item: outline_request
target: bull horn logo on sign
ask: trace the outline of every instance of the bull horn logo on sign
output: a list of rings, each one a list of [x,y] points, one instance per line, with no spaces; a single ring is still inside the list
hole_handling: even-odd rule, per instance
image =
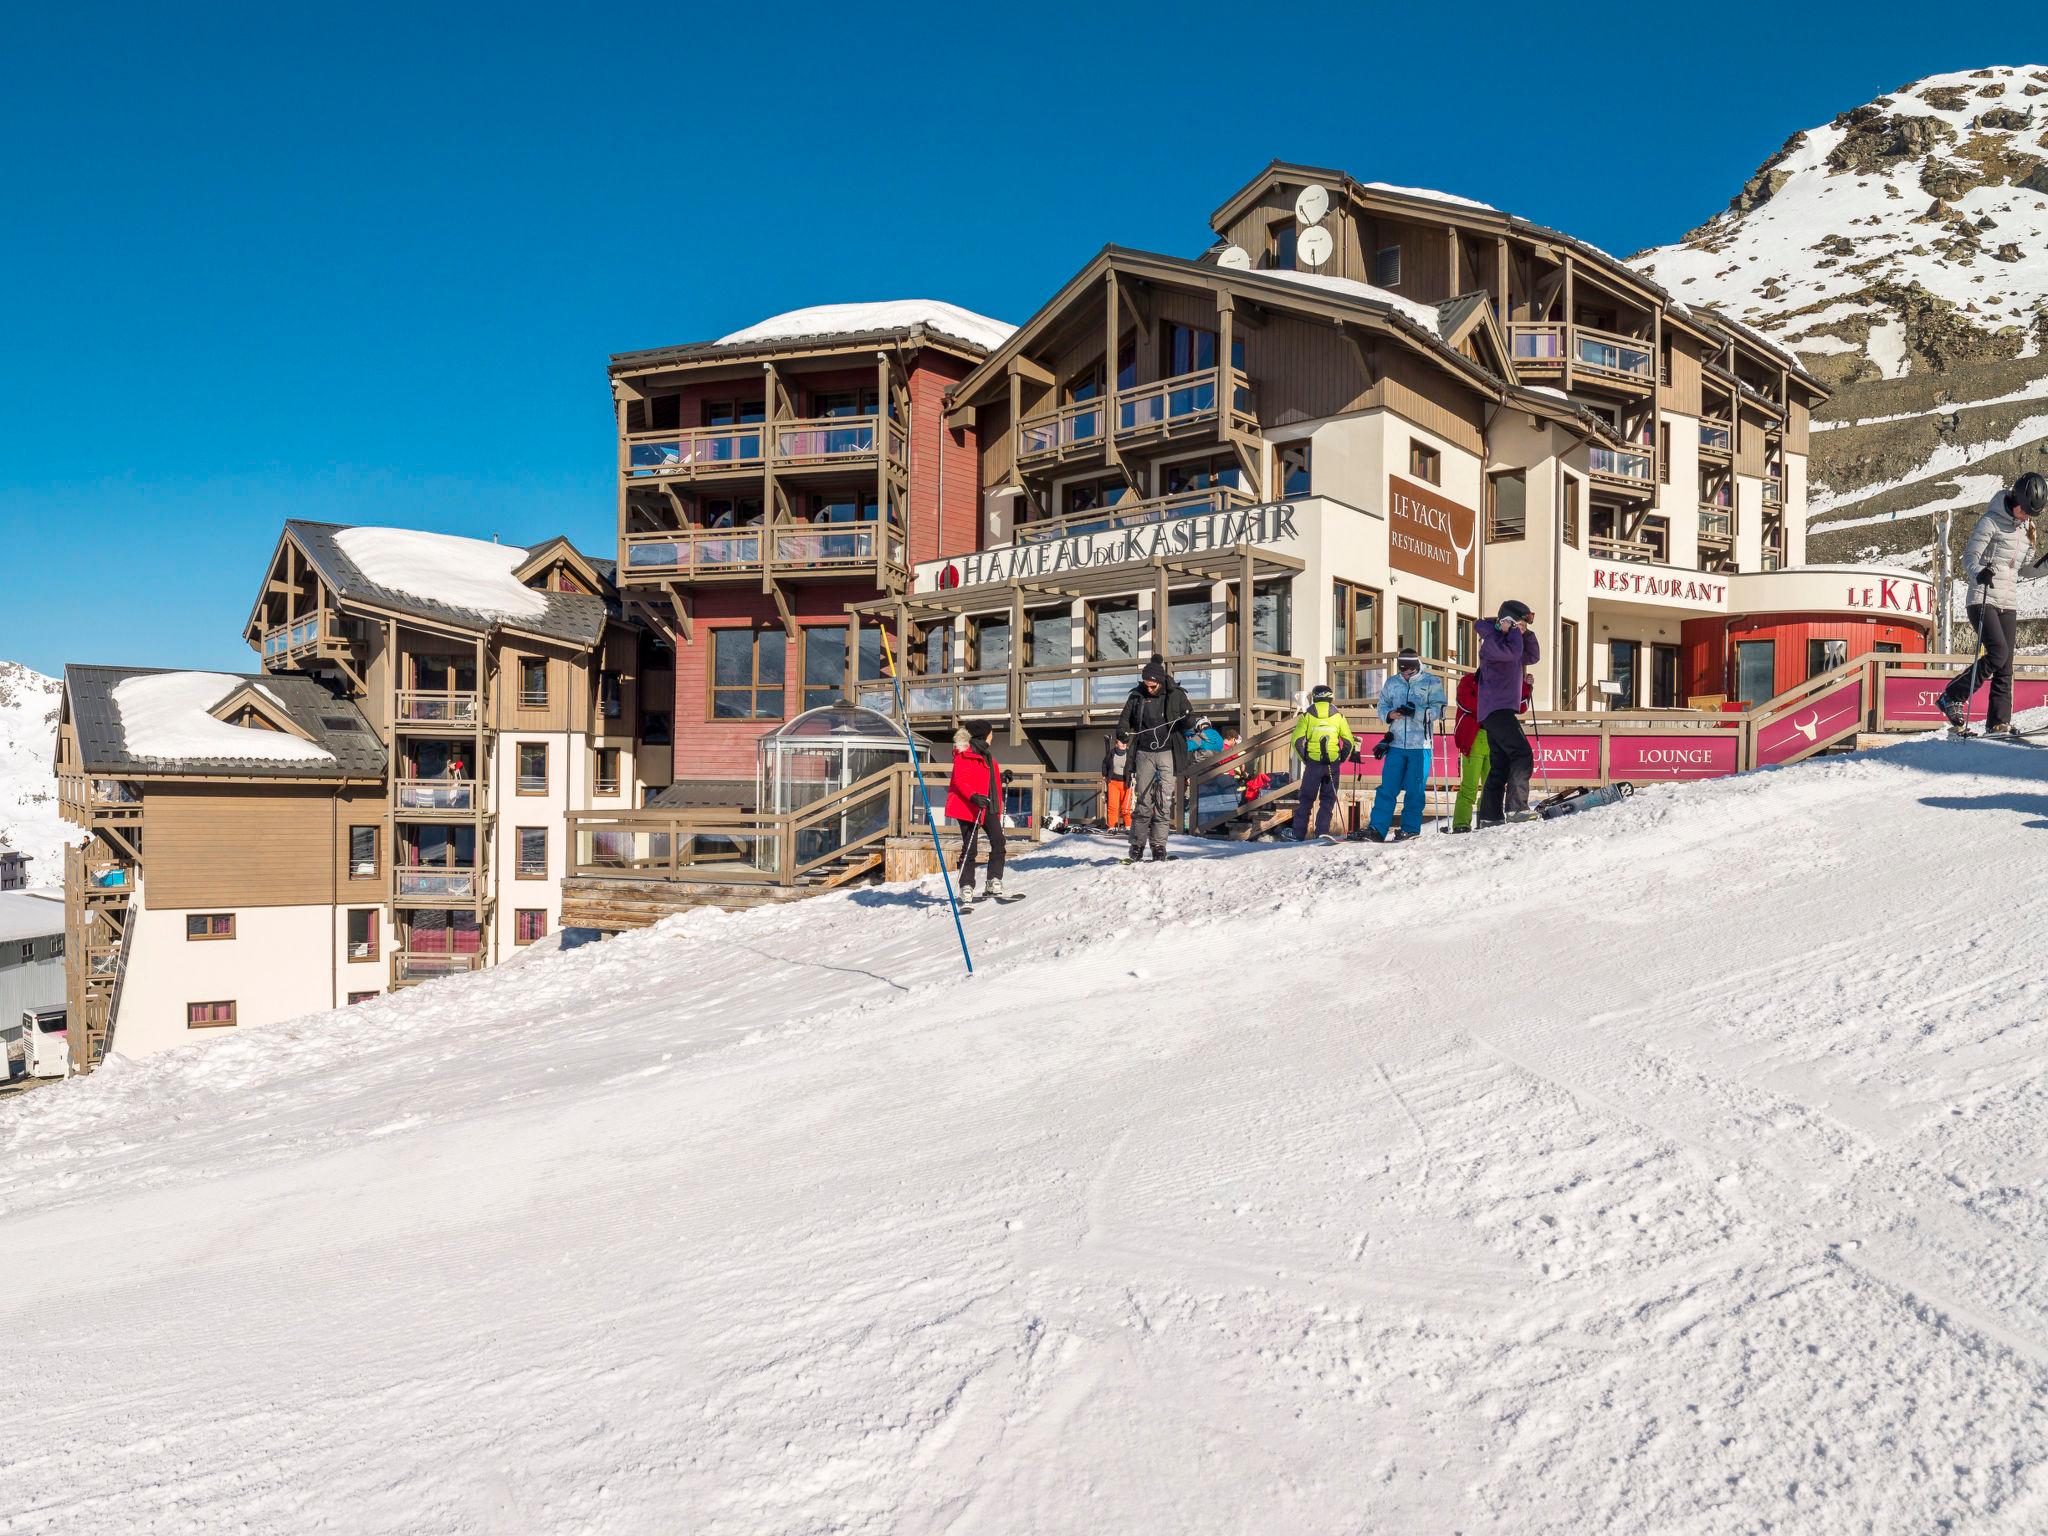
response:
[[[1804,721],[1796,718],[1790,722],[1793,730],[1802,736],[1811,744],[1817,744],[1817,734],[1820,717],[1817,709],[1809,719]]]

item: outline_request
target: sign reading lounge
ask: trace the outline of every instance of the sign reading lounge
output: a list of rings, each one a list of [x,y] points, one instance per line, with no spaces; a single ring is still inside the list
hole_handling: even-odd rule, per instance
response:
[[[1047,577],[1068,571],[1236,549],[1240,545],[1268,545],[1296,539],[1295,509],[1291,504],[1278,503],[1177,518],[1161,522],[962,555],[933,571],[920,571],[917,581],[918,590],[950,589]]]

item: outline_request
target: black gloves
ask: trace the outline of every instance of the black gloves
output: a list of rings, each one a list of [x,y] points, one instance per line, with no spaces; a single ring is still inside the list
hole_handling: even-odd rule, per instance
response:
[[[1390,733],[1381,737],[1376,743],[1373,749],[1373,757],[1377,760],[1383,760],[1390,750],[1392,738]]]
[[[1977,584],[1988,586],[1994,582],[1994,570],[1990,567],[1986,567],[1977,573],[1976,578]]]
[[[991,802],[989,797],[984,794],[977,794],[969,797],[969,804],[979,813],[986,812]]]
[[[1393,713],[1393,718],[1413,717],[1416,713],[1415,706],[1411,702],[1398,708]]]

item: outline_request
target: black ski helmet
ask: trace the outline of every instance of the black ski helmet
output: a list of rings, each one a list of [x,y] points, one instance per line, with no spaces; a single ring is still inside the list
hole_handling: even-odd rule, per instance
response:
[[[1320,703],[1333,703],[1334,695],[1330,686],[1326,684],[1317,685],[1310,691],[1310,707]]]
[[[2012,508],[2031,517],[2040,516],[2048,501],[2048,481],[2038,472],[2029,471],[2021,475],[2014,483],[2009,494]]]
[[[1510,599],[1502,603],[1498,611],[1498,619],[1514,622],[1522,622],[1533,618],[1533,610],[1526,604],[1518,600]]]

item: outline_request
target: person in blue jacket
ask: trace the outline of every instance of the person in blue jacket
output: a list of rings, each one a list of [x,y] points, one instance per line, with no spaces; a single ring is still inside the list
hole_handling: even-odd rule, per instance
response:
[[[1447,700],[1441,680],[1422,670],[1420,655],[1411,647],[1404,647],[1398,655],[1396,675],[1388,681],[1377,703],[1378,714],[1389,723],[1389,742],[1365,837],[1373,842],[1386,842],[1390,835],[1397,799],[1401,799],[1402,834],[1410,838],[1421,832],[1434,733],[1445,716]]]

